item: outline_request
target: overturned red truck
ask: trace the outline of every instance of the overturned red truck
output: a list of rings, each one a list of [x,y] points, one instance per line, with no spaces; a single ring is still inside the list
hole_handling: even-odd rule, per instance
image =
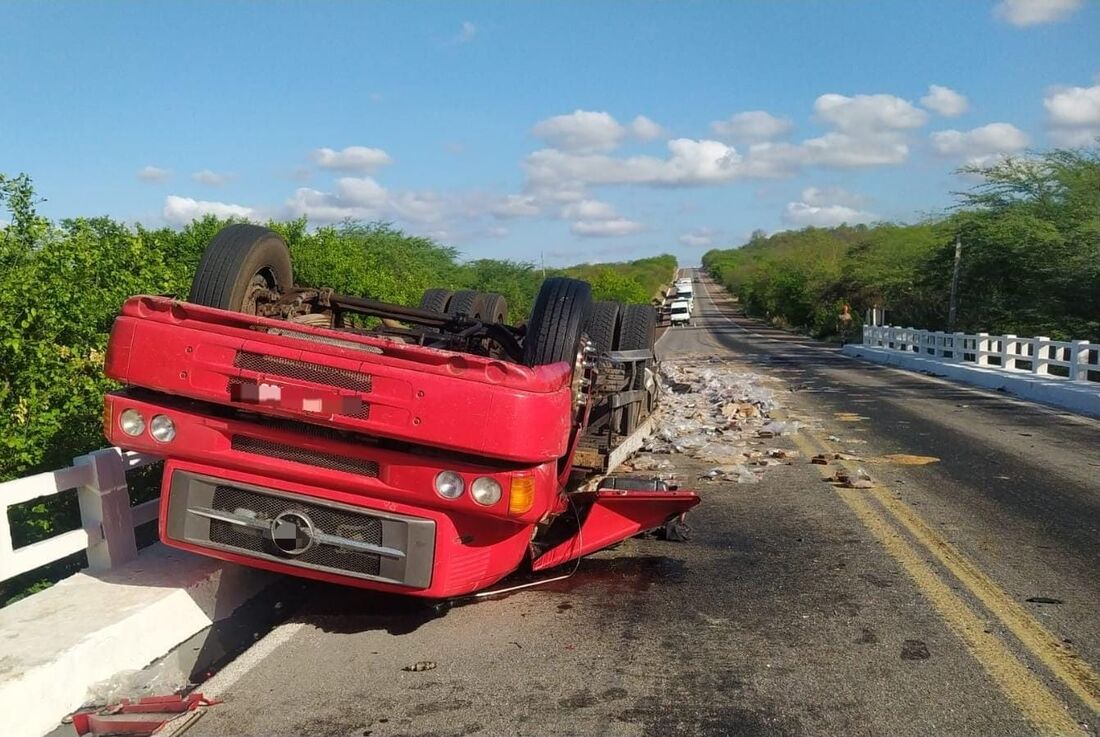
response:
[[[289,250],[279,234],[256,225],[234,224],[217,233],[202,257],[187,300],[137,295],[126,302],[112,329],[105,372],[126,387],[105,397],[104,428],[112,444],[165,457],[159,524],[161,540],[168,545],[241,564],[338,583],[437,599],[475,592],[520,569],[542,571],[678,518],[699,501],[695,493],[641,483],[583,492],[576,479],[604,471],[638,443],[658,399],[653,348],[656,315],[650,307],[592,301],[589,285],[559,276],[546,280],[524,325],[507,325],[507,303],[499,294],[429,289],[417,309],[295,285]]]

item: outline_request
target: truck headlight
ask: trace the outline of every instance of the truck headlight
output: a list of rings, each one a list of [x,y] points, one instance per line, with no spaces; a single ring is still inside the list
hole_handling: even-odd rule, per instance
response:
[[[497,503],[502,498],[502,489],[499,483],[495,480],[489,477],[478,477],[473,483],[471,487],[471,495],[477,503],[487,506]]]
[[[465,489],[465,484],[463,478],[458,474],[452,471],[443,471],[435,476],[434,484],[436,492],[442,497],[448,499],[456,499],[462,495]]]
[[[135,409],[131,408],[123,411],[119,417],[119,425],[123,432],[128,435],[134,437],[140,436],[144,432],[145,426],[145,420],[141,413]]]
[[[155,415],[150,422],[150,434],[156,441],[164,443],[172,441],[176,434],[176,429],[172,420],[167,415]]]

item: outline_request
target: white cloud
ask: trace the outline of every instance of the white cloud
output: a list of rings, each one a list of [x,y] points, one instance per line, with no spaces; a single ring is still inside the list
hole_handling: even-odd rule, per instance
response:
[[[620,237],[638,233],[646,228],[643,224],[623,218],[618,218],[607,220],[583,221],[572,222],[569,230],[575,235],[582,237]]]
[[[490,205],[489,212],[498,219],[507,219],[538,216],[541,212],[541,208],[537,198],[530,195],[521,195],[511,194],[499,199]]]
[[[932,84],[927,94],[920,98],[921,105],[945,117],[955,117],[964,113],[969,109],[969,102],[965,96],[948,87]]]
[[[608,112],[598,112],[577,110],[570,114],[556,116],[536,123],[532,130],[533,134],[557,149],[577,153],[608,151],[619,145],[627,132]]]
[[[330,193],[311,188],[299,188],[283,205],[282,214],[289,218],[304,217],[315,223],[334,223],[345,219],[362,220],[397,220],[418,226],[421,233],[440,232],[442,223],[476,217],[486,212],[484,205],[480,209],[474,208],[468,198],[444,195],[433,191],[390,191],[371,177],[343,177],[337,179]],[[432,226],[433,230],[425,231],[424,226]]]
[[[614,207],[608,203],[595,200],[583,200],[571,203],[562,208],[562,217],[571,220],[603,220],[614,219],[618,217],[617,213]]]
[[[1023,27],[1060,21],[1065,20],[1085,4],[1083,0],[1001,0],[994,9],[994,17],[1019,27]]]
[[[213,186],[220,186],[229,181],[233,177],[230,174],[218,173],[209,169],[205,169],[194,173],[191,176],[192,180],[198,183]]]
[[[637,138],[644,141],[654,140],[665,135],[665,130],[658,124],[644,115],[637,115],[631,123],[631,132]]]
[[[903,138],[893,133],[879,133],[856,135],[838,132],[830,132],[820,137],[807,140],[802,143],[804,163],[835,168],[853,168],[900,164],[907,159],[909,149]]]
[[[928,114],[908,101],[894,95],[880,94],[847,96],[835,93],[823,94],[814,101],[814,113],[818,119],[831,125],[841,132],[854,133],[897,131],[920,127],[928,121]]]
[[[967,131],[948,130],[931,133],[932,147],[941,155],[965,159],[969,165],[984,165],[1002,156],[1019,153],[1028,147],[1029,139],[1025,133],[1009,123],[996,122]]]
[[[712,246],[715,233],[711,228],[697,228],[679,236],[678,241],[681,245],[691,248],[699,248]]]
[[[1100,83],[1090,87],[1065,87],[1055,89],[1042,101],[1047,112],[1051,136],[1058,145],[1069,146],[1084,146],[1092,144],[1095,138],[1100,136]]]
[[[258,213],[255,209],[237,204],[209,201],[196,200],[192,198],[169,195],[165,200],[162,212],[163,219],[172,225],[185,225],[206,215],[211,214],[221,218],[235,217],[240,218],[255,218]]]
[[[565,219],[572,221],[569,228],[572,233],[581,237],[618,237],[636,233],[646,229],[643,224],[622,217],[611,204],[596,200],[586,199],[565,205],[561,211],[561,216]]]
[[[464,21],[462,24],[458,33],[453,40],[456,43],[468,43],[475,38],[479,30],[476,24],[470,21]]]
[[[577,109],[573,113],[556,116],[540,121],[533,126],[532,133],[555,149],[571,153],[581,154],[607,152],[616,148],[629,136],[645,141],[657,139],[667,134],[661,126],[646,116],[638,114],[627,127],[621,124],[607,112],[586,111]]]
[[[508,236],[510,232],[507,227],[497,226],[487,228],[486,233],[487,237],[500,238]]]
[[[715,136],[719,139],[750,143],[772,141],[788,134],[794,128],[793,123],[789,118],[772,115],[765,111],[757,110],[734,114],[727,120],[712,122],[710,127]]]
[[[812,186],[803,189],[800,198],[802,202],[812,206],[824,206],[839,205],[856,208],[865,205],[866,198],[837,186],[821,187]]]
[[[150,165],[147,165],[137,172],[138,179],[143,182],[153,184],[163,183],[169,181],[172,176],[172,171],[170,170]]]
[[[639,156],[616,158],[600,154],[574,154],[552,149],[545,149],[531,153],[524,162],[530,184],[537,189],[567,186],[626,184],[684,186],[728,181],[737,176],[740,156],[735,149],[717,141],[685,139],[675,139],[668,142],[669,156],[663,159],[651,156]]]
[[[318,166],[325,169],[357,173],[370,173],[393,162],[391,158],[384,150],[360,146],[349,146],[339,151],[329,148],[319,148],[313,151],[313,159]]]
[[[808,187],[803,190],[799,201],[787,203],[782,216],[783,222],[798,227],[833,227],[843,224],[867,223],[877,219],[873,213],[860,209],[864,202],[863,197],[838,187]]]

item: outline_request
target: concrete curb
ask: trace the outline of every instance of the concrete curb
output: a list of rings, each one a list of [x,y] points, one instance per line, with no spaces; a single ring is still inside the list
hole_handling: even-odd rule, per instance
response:
[[[56,727],[60,719],[85,703],[89,686],[125,670],[141,669],[216,621],[224,619],[279,577],[262,571],[227,564],[157,545],[144,549],[136,560],[106,573],[81,572],[47,589],[0,610],[0,638],[5,642],[0,663],[0,714],[5,714],[0,735],[44,735]]]
[[[1044,379],[1028,373],[1016,374],[997,369],[987,369],[972,365],[947,362],[915,354],[853,344],[843,346],[843,354],[875,363],[893,366],[908,370],[928,373],[988,389],[1001,390],[1020,398],[1060,408],[1078,414],[1100,418],[1100,386],[1057,379]]]

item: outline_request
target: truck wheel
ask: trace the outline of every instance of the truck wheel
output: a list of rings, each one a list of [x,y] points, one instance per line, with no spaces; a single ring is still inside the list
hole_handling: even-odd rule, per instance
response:
[[[620,326],[620,316],[623,306],[617,302],[607,301],[599,301],[594,304],[586,329],[587,334],[597,351],[601,353],[613,350],[618,339]]]
[[[450,290],[439,288],[433,288],[425,291],[420,301],[419,306],[420,309],[439,313],[446,313],[447,307],[452,295]]]
[[[523,361],[526,366],[546,365],[561,362],[573,363],[576,359],[582,334],[592,309],[591,288],[586,282],[564,277],[552,277],[544,281],[538,294],[527,324]]]
[[[192,282],[188,302],[250,314],[257,314],[257,303],[270,298],[271,293],[283,293],[293,287],[293,274],[289,249],[282,236],[267,228],[249,224],[233,224],[222,229],[207,245]]]
[[[462,314],[473,317],[476,311],[476,305],[479,293],[472,290],[461,290],[454,293],[449,302],[446,309],[446,314],[454,316]]]
[[[486,323],[506,323],[508,318],[508,306],[505,296],[495,293],[479,293],[474,308],[474,316]]]
[[[623,308],[620,333],[617,350],[632,350],[653,349],[656,331],[656,312],[650,305],[628,305]],[[642,406],[637,403],[632,403],[623,407],[620,430],[621,434],[628,436],[636,429],[642,416]],[[631,389],[644,389],[644,370],[636,375]]]

